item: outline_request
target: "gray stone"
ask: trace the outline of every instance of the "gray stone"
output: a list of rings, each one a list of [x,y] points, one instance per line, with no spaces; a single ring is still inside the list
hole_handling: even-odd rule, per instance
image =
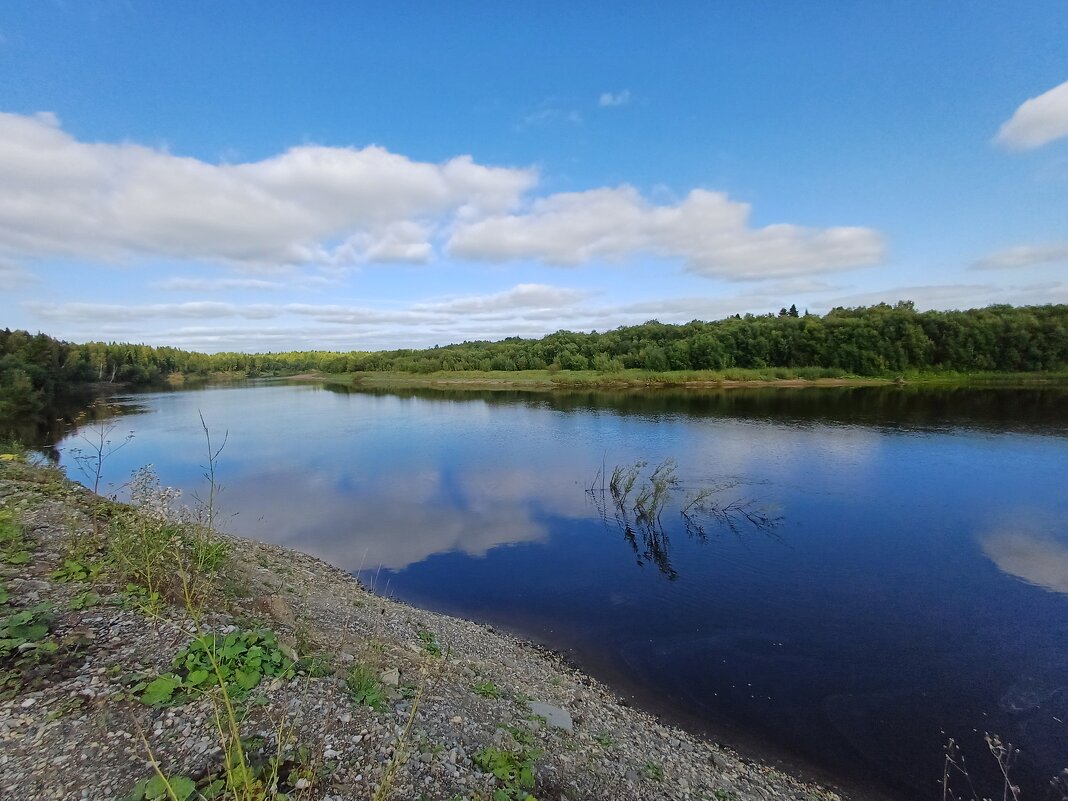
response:
[[[380,681],[386,686],[395,688],[399,686],[400,678],[399,669],[395,667],[383,671],[380,675]]]
[[[573,722],[570,714],[564,709],[543,702],[535,701],[529,701],[528,706],[532,714],[545,718],[547,723],[551,727],[561,729],[568,732],[573,731]]]

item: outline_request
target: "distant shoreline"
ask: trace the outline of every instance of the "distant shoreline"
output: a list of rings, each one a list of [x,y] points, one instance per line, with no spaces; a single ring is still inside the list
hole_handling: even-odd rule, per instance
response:
[[[970,385],[1006,387],[1068,385],[1068,372],[1032,373],[937,373],[882,377],[849,376],[829,378],[805,378],[775,367],[767,370],[735,370],[719,372],[682,371],[658,373],[636,370],[604,374],[591,371],[460,371],[423,374],[394,372],[362,372],[337,374],[308,372],[286,377],[290,380],[314,382],[357,388],[451,388],[456,389],[544,391],[584,389],[629,390],[749,388],[807,388],[897,386],[961,386]]]

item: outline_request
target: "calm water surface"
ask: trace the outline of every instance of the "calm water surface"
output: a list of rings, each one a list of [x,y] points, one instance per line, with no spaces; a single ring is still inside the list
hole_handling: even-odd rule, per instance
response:
[[[198,410],[216,435],[230,432],[220,465],[228,530],[310,552],[377,583],[375,589],[421,605],[498,625],[555,647],[644,704],[688,725],[796,758],[832,774],[879,785],[901,798],[941,798],[942,746],[950,735],[963,744],[975,773],[989,766],[981,736],[996,731],[1022,748],[1017,774],[1030,798],[1046,798],[1046,780],[1068,763],[1068,396],[1061,389],[924,391],[903,388],[767,389],[694,393],[336,392],[313,385],[264,384],[136,396],[141,412],[118,421],[137,436],[105,464],[105,480],[119,484],[136,467],[152,463],[166,484],[192,490],[200,486],[204,448]],[[665,459],[676,459],[678,481],[656,522],[638,519],[632,505],[650,470]],[[649,462],[625,503],[617,504],[596,475],[641,460]],[[679,513],[701,490],[713,490],[704,503]]]

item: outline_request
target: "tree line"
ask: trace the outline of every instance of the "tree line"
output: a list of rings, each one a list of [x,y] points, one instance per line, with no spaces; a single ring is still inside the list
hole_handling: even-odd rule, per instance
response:
[[[677,326],[653,321],[603,332],[557,332],[535,340],[512,337],[499,341],[475,341],[431,348],[370,352],[202,353],[125,343],[67,343],[42,334],[8,330],[0,331],[0,417],[33,413],[48,407],[60,395],[96,384],[140,386],[158,384],[169,376],[205,376],[218,372],[234,372],[250,376],[283,375],[315,370],[327,373],[391,371],[423,374],[444,371],[589,370],[606,373],[636,368],[653,372],[747,368],[813,368],[828,374],[875,376],[919,371],[996,372],[1048,371],[1068,367],[1068,304],[1019,307],[1000,305],[964,311],[917,311],[910,301],[856,308],[836,308],[822,316],[784,308],[778,314],[733,316],[713,322],[695,321]]]

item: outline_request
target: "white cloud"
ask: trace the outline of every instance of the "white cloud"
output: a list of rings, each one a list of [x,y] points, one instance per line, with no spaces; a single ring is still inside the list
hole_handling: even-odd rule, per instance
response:
[[[991,254],[973,264],[972,269],[985,270],[1014,269],[1045,264],[1068,262],[1068,242],[1046,245],[1023,245],[1010,248]]]
[[[882,302],[893,303],[899,300],[913,300],[919,309],[957,309],[980,308],[993,304],[1006,303],[1017,305],[1037,305],[1068,302],[1068,283],[1055,281],[1021,285],[1005,286],[990,284],[956,284],[907,286],[877,290],[837,297],[820,304],[819,308],[867,306]]]
[[[257,162],[218,165],[134,144],[83,143],[64,131],[53,114],[0,116],[0,257],[36,258],[65,257],[94,261],[118,261],[145,258],[220,262],[248,270],[283,272],[291,266],[312,264],[325,271],[367,262],[427,262],[446,236],[451,254],[485,262],[534,258],[558,265],[574,265],[597,259],[616,261],[645,254],[682,260],[693,273],[737,279],[778,278],[876,264],[884,252],[881,236],[871,229],[842,227],[812,229],[786,223],[757,228],[749,226],[750,206],[699,188],[677,203],[655,204],[628,185],[526,199],[539,178],[535,170],[481,166],[465,155],[438,164],[417,162],[374,145],[360,149],[305,145]]]
[[[653,205],[631,186],[559,194],[535,200],[524,212],[493,215],[457,226],[447,246],[453,256],[486,261],[536,259],[560,266],[573,266],[597,259],[620,260],[642,253],[682,259],[692,273],[738,280],[786,277],[875,264],[882,258],[884,248],[881,236],[874,229],[851,227],[812,229],[783,223],[756,229],[749,226],[750,205],[729,199],[725,193],[696,189],[676,205]]]
[[[1027,150],[1038,148],[1055,140],[1068,136],[1068,80],[1041,95],[1027,100],[1017,109],[1011,118],[1002,125],[995,138],[995,142],[1010,149]]]
[[[462,297],[443,302],[428,304],[418,304],[412,308],[448,313],[472,314],[522,309],[558,309],[569,306],[589,295],[583,291],[538,284],[520,284],[510,290],[490,295]]]
[[[631,94],[628,88],[615,93],[609,92],[604,92],[599,96],[598,103],[599,107],[619,107],[628,104],[631,98]]]
[[[67,256],[104,260],[143,256],[228,262],[248,267],[274,267],[291,264],[378,261],[425,261],[433,254],[428,240],[436,226],[456,218],[467,219],[510,209],[537,180],[534,170],[486,167],[463,155],[440,164],[417,162],[374,145],[360,149],[305,145],[262,161],[237,164],[213,164],[134,144],[96,144],[81,142],[62,130],[54,114],[0,116],[0,251],[34,257]]]
[[[259,290],[279,290],[289,288],[287,284],[281,282],[250,278],[230,279],[203,279],[175,277],[155,283],[152,287],[170,291],[210,292],[238,289]],[[302,279],[303,284],[309,279]]]

